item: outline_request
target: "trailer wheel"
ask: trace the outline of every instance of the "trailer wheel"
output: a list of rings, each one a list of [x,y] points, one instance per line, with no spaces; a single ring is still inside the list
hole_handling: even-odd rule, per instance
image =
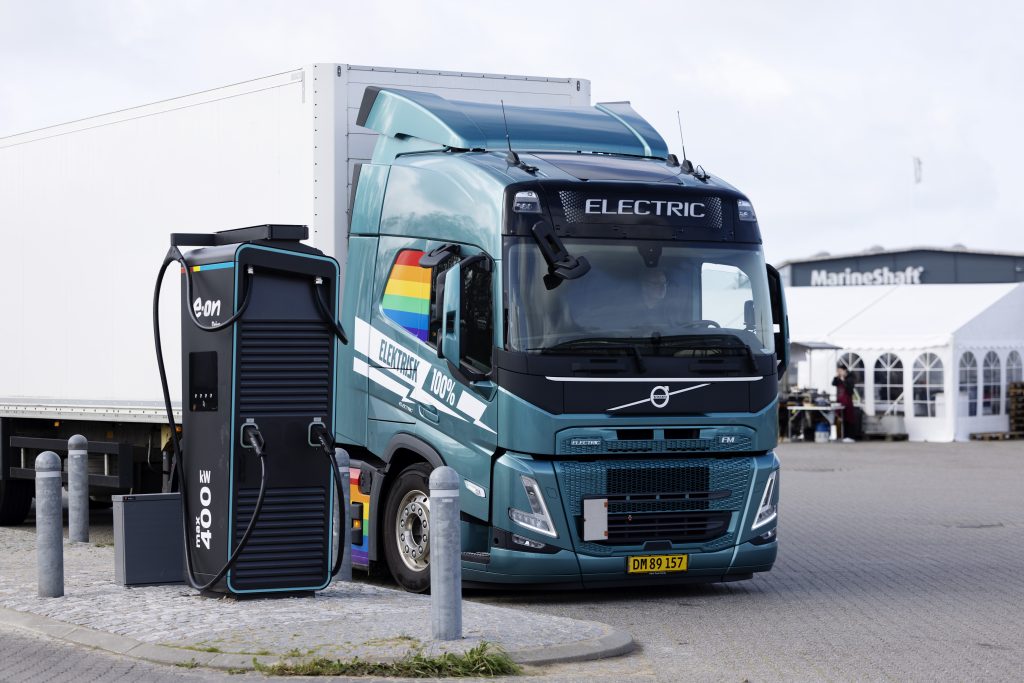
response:
[[[419,593],[428,591],[430,582],[429,557],[429,476],[432,469],[427,463],[417,463],[406,468],[397,477],[388,493],[384,516],[383,541],[385,556],[390,571],[396,582],[407,591]]]
[[[24,522],[29,512],[34,494],[34,482],[27,480],[9,480],[0,482],[0,525],[17,525]]]

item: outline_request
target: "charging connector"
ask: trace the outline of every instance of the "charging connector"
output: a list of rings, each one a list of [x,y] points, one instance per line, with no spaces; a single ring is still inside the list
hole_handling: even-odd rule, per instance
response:
[[[241,433],[242,442],[244,447],[253,449],[255,454],[260,457],[264,457],[265,441],[257,426],[253,423],[247,423],[242,426]]]

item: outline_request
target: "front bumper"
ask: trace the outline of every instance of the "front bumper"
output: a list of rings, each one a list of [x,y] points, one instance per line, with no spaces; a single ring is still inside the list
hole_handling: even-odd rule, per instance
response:
[[[597,557],[582,555],[568,549],[546,555],[495,548],[491,550],[489,563],[485,565],[472,562],[463,562],[463,579],[467,582],[478,584],[528,585],[532,588],[587,588],[605,586],[674,585],[688,583],[708,583],[748,579],[753,573],[771,570],[777,554],[777,542],[759,545],[748,542],[734,548],[708,553],[690,553],[688,571],[659,575],[627,575],[625,557]]]
[[[635,585],[669,585],[697,582],[715,582],[746,579],[754,573],[770,570],[777,556],[777,541],[765,542],[757,537],[776,530],[777,519],[755,531],[750,529],[769,474],[779,468],[774,452],[754,457],[741,457],[748,474],[742,480],[742,491],[732,463],[726,468],[737,493],[722,502],[730,508],[731,517],[727,531],[720,536],[703,543],[648,543],[640,545],[607,545],[582,540],[578,495],[606,494],[599,490],[573,490],[557,472],[559,463],[510,454],[503,455],[495,467],[492,491],[493,523],[496,528],[546,544],[545,552],[534,552],[507,547],[492,547],[486,562],[463,562],[463,578],[468,582],[484,584],[527,585],[534,587],[584,587]],[[536,534],[511,522],[508,515],[508,507],[524,508],[526,504],[520,481],[523,475],[536,479],[544,494],[558,537],[554,539]],[[627,556],[682,553],[689,555],[688,571],[660,574],[629,574],[626,570]],[[680,467],[690,465],[695,461],[679,459]]]

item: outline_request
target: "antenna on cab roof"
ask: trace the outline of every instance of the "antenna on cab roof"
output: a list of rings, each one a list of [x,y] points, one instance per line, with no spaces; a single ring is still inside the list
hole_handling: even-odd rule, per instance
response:
[[[683,161],[682,164],[678,164],[678,160],[676,160],[677,164],[681,166],[684,173],[693,174],[694,170],[693,164],[687,159],[681,121],[680,111],[677,109],[677,122],[680,138],[683,157]]]
[[[535,172],[538,168],[523,163],[512,147],[503,99],[500,101],[506,137],[508,148],[508,152],[506,156],[506,162],[511,166],[517,167],[529,173]]]

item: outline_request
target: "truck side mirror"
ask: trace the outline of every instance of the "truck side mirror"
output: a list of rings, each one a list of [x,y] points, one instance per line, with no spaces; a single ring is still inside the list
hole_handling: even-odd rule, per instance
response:
[[[490,377],[490,362],[493,330],[491,312],[493,301],[490,290],[492,263],[485,255],[480,254],[469,257],[454,265],[444,273],[442,284],[440,326],[438,334],[438,357],[446,360],[450,371],[455,378],[464,383],[482,382]]]
[[[777,375],[780,380],[787,370],[790,360],[789,337],[788,318],[784,293],[780,274],[772,265],[766,265],[767,272],[773,324],[778,326],[778,330],[774,334],[774,343],[778,362]]]
[[[743,317],[744,323],[744,329],[748,331],[753,331],[756,326],[755,309],[753,300],[746,300],[744,303]]]
[[[439,357],[447,359],[451,363],[457,366],[460,358],[460,314],[461,276],[462,268],[461,263],[457,263],[447,270],[444,275],[444,284],[441,317],[441,328],[439,334],[440,342],[438,346],[439,350]]]

